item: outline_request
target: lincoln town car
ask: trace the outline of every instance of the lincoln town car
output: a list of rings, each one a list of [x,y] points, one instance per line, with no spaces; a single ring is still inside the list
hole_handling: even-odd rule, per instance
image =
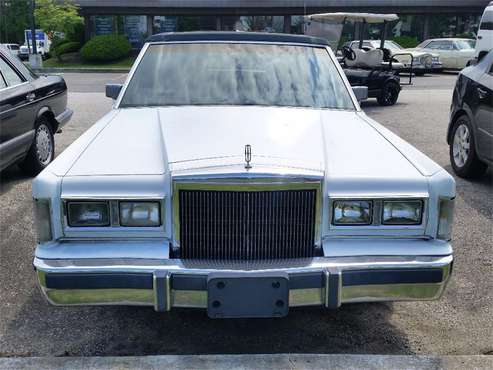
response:
[[[34,265],[41,292],[54,305],[135,305],[152,307],[158,311],[170,311],[177,307],[204,308],[210,318],[284,317],[295,307],[306,306],[334,309],[348,303],[407,300],[434,300],[441,296],[451,275],[453,259],[451,241],[455,188],[454,180],[445,170],[408,143],[364,114],[358,103],[367,93],[365,86],[352,89],[326,40],[306,36],[233,32],[163,33],[149,37],[123,85],[106,85],[106,95],[114,99],[113,108],[64,151],[32,181],[37,237]]]

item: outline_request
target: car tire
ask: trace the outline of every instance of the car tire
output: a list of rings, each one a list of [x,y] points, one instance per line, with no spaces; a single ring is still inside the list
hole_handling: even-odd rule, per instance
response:
[[[421,77],[425,75],[425,71],[414,71],[414,74],[417,76]]]
[[[465,114],[456,119],[451,132],[449,151],[450,160],[453,170],[459,177],[466,178],[476,178],[481,176],[487,171],[487,165],[478,159],[475,147],[475,140],[471,123],[469,119]]]
[[[380,94],[377,98],[378,105],[379,104],[383,106],[389,106],[393,105],[397,102],[400,91],[400,86],[394,81],[387,81],[384,85]]]
[[[20,166],[25,173],[32,175],[36,175],[49,165],[54,157],[54,137],[52,128],[47,118],[41,117],[36,122],[34,139],[25,159],[20,164]]]

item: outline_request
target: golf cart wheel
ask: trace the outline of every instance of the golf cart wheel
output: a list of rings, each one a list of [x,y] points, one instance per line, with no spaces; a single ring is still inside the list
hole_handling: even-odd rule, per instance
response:
[[[397,101],[399,94],[400,90],[400,86],[394,81],[390,81],[386,82],[380,94],[377,98],[377,101],[380,105],[385,106],[389,106],[394,105]]]
[[[459,176],[465,178],[476,178],[482,176],[485,172],[487,168],[487,165],[479,160],[476,153],[475,146],[474,137],[471,124],[467,116],[463,115],[457,119],[453,127],[451,135],[451,142],[449,148],[450,161],[455,173]]]

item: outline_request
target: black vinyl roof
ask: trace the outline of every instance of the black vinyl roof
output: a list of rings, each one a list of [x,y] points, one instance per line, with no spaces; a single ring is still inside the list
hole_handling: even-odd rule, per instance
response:
[[[199,41],[221,41],[254,42],[287,43],[294,43],[316,45],[324,45],[329,46],[328,40],[321,38],[303,35],[299,35],[275,33],[245,32],[226,32],[217,31],[213,32],[203,32],[163,33],[152,35],[145,42],[177,42],[184,41],[188,42]]]

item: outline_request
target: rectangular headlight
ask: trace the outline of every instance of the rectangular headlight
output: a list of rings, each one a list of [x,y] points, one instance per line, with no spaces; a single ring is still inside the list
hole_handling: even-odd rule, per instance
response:
[[[160,208],[160,202],[140,201],[132,202],[126,201],[119,203],[120,213],[120,225],[130,227],[156,227],[161,225]]]
[[[454,199],[440,199],[439,210],[438,230],[437,234],[437,238],[448,241],[451,240],[452,235],[452,231],[454,210]]]
[[[371,224],[371,214],[372,202],[363,200],[338,200],[333,202],[333,214],[332,223],[335,225],[367,225]]]
[[[34,220],[36,225],[37,237],[38,242],[41,243],[52,240],[51,219],[50,207],[50,203],[48,199],[34,199]]]
[[[383,206],[383,215],[382,224],[387,225],[417,225],[421,224],[422,219],[422,215],[423,203],[421,200],[414,200],[410,201],[384,201]]]
[[[68,223],[70,227],[95,227],[108,226],[110,225],[109,206],[107,202],[103,201],[71,201],[67,203]]]

